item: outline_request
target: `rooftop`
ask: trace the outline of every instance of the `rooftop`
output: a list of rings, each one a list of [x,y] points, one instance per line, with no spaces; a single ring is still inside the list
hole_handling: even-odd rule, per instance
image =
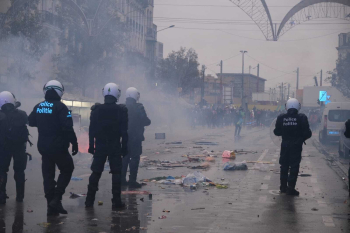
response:
[[[232,77],[237,78],[242,76],[242,73],[222,73],[223,78],[224,77]],[[259,78],[260,80],[267,81],[266,79],[262,78],[252,74],[245,73],[244,76],[247,77]],[[217,74],[218,78],[221,74],[219,73]]]

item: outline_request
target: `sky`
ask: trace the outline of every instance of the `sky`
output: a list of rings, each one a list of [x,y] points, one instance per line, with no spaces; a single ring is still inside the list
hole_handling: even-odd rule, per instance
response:
[[[319,76],[322,68],[324,77],[328,76],[326,72],[335,69],[338,54],[337,50],[338,42],[338,34],[344,32],[350,32],[350,21],[335,19],[320,19],[311,21],[295,27],[281,37],[279,41],[267,41],[259,29],[244,12],[228,0],[155,0],[154,23],[158,26],[158,30],[175,24],[175,28],[162,31],[158,33],[158,41],[164,43],[164,58],[172,51],[177,50],[181,47],[191,48],[195,49],[199,56],[199,62],[207,66],[206,74],[212,74],[219,73],[220,68],[217,64],[224,59],[223,73],[229,73],[233,72],[238,73],[242,72],[242,59],[241,50],[248,51],[245,61],[245,72],[249,73],[249,66],[256,67],[260,62],[260,76],[267,80],[265,89],[274,88],[283,82],[290,83],[292,90],[296,88],[296,68],[300,68],[300,89],[304,86],[314,86],[314,75]],[[266,0],[274,23],[279,23],[293,6],[300,0]],[[235,21],[235,23],[221,23],[226,20]],[[252,69],[251,73],[256,75],[256,69]],[[194,21],[188,19],[202,19]]]

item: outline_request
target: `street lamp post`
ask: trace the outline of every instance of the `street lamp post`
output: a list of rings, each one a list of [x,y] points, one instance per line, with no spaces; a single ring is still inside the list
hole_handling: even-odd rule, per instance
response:
[[[244,94],[244,57],[245,53],[248,53],[248,51],[245,51],[243,50],[239,52],[243,53],[242,54],[242,81],[241,79],[242,84],[242,88],[241,99],[242,106],[246,111],[245,107]]]

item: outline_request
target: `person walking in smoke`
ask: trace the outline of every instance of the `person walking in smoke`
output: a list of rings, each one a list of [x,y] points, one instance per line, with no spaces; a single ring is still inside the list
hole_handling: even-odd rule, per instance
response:
[[[26,145],[29,140],[29,132],[26,125],[28,121],[28,115],[23,111],[17,109],[20,105],[13,94],[7,91],[0,92],[0,166],[0,204],[5,204],[7,197],[6,193],[7,175],[12,157],[13,159],[14,178],[16,182],[16,202],[23,202],[25,190],[25,172],[27,161]]]
[[[121,199],[121,183],[122,157],[125,157],[128,153],[128,111],[125,105],[117,104],[121,94],[121,92],[118,85],[114,83],[109,83],[103,88],[102,92],[104,97],[104,104],[97,104],[92,107],[89,132],[89,153],[94,155],[91,167],[92,173],[89,179],[88,191],[85,204],[86,208],[91,208],[94,204],[96,192],[98,191],[98,184],[104,169],[105,163],[108,157],[112,176],[112,192],[113,196],[112,203],[112,209],[117,209],[124,208],[125,206]]]
[[[32,127],[37,127],[39,135],[38,142],[38,150],[42,157],[42,173],[44,181],[44,190],[48,205],[47,216],[56,216],[60,214],[67,214],[67,211],[63,208],[61,200],[67,186],[69,185],[74,168],[73,160],[68,150],[69,148],[69,144],[72,144],[72,156],[76,155],[78,152],[78,147],[77,138],[73,128],[73,123],[72,116],[66,105],[61,102],[61,98],[64,93],[64,86],[58,81],[52,80],[45,84],[43,89],[45,96],[45,100],[35,106],[32,112],[29,116],[29,125]],[[60,172],[56,183],[55,176],[56,164]]]
[[[126,106],[128,110],[129,119],[128,128],[129,141],[128,146],[129,150],[129,154],[123,158],[122,183],[124,186],[129,185],[130,188],[140,188],[143,186],[137,182],[137,177],[140,159],[142,152],[142,141],[145,141],[144,134],[144,127],[150,125],[151,121],[148,117],[144,108],[143,104],[139,103],[140,95],[139,91],[133,87],[129,87],[126,92]],[[126,181],[126,176],[128,167],[129,165],[130,171],[129,182]]]
[[[280,192],[289,195],[298,196],[299,192],[295,190],[298,175],[300,167],[301,158],[302,150],[303,143],[312,136],[307,116],[301,113],[298,113],[301,107],[300,102],[296,99],[292,98],[287,101],[286,105],[287,113],[278,116],[275,127],[274,134],[277,136],[282,136],[281,150],[280,154],[280,158],[279,162],[281,166],[280,175]]]

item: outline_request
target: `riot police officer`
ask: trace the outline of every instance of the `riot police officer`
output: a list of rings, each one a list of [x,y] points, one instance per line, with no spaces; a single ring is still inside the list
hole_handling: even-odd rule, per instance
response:
[[[137,182],[138,166],[139,168],[140,157],[142,153],[142,141],[145,141],[144,134],[144,127],[151,125],[151,120],[147,116],[146,112],[143,105],[138,102],[140,98],[140,94],[138,90],[133,87],[129,87],[126,92],[126,106],[128,110],[129,121],[128,124],[128,130],[129,140],[128,145],[129,151],[128,155],[123,158],[122,183],[124,185],[129,185],[130,188],[140,188],[143,186]],[[129,165],[130,171],[129,182],[126,181],[126,174]]]
[[[121,180],[122,156],[126,156],[128,152],[127,141],[128,143],[128,113],[127,108],[123,105],[116,104],[120,98],[121,92],[118,85],[114,83],[107,83],[102,91],[104,98],[104,104],[98,104],[93,106],[91,112],[89,134],[89,153],[94,155],[91,167],[92,173],[89,179],[88,191],[85,204],[87,208],[93,207],[96,193],[98,190],[98,184],[102,174],[107,157],[110,165],[110,172],[112,175],[112,192],[113,196],[112,203],[112,208],[115,209],[124,208],[125,204],[121,200]]]
[[[16,108],[20,105],[16,100],[15,96],[10,92],[4,91],[0,93],[0,144],[0,204],[5,204],[7,196],[6,193],[7,175],[12,157],[13,159],[14,178],[16,182],[16,202],[23,202],[25,190],[25,171],[27,163],[26,145],[28,140],[29,133],[26,125],[28,121],[27,113]]]
[[[29,125],[32,127],[37,127],[39,135],[38,142],[38,150],[42,156],[42,173],[44,181],[44,190],[48,205],[47,216],[53,216],[61,214],[67,214],[67,211],[63,208],[61,200],[67,186],[69,185],[74,168],[73,160],[68,150],[71,143],[72,145],[72,156],[76,155],[78,152],[78,147],[77,138],[73,128],[73,122],[71,113],[65,104],[61,103],[61,98],[64,93],[64,87],[58,80],[52,80],[45,84],[43,89],[46,100],[36,105],[29,117]],[[60,172],[56,183],[55,176],[56,164]]]
[[[350,138],[350,119],[346,121],[345,126],[346,126],[345,129],[344,135],[346,138]],[[349,165],[348,176],[349,184],[350,186],[350,167]],[[349,190],[349,197],[350,195],[350,188]]]
[[[280,159],[279,161],[281,166],[280,175],[280,192],[289,195],[298,196],[299,192],[295,190],[296,183],[300,167],[301,158],[302,150],[303,143],[312,136],[307,116],[297,112],[300,110],[301,106],[297,99],[292,98],[287,101],[286,105],[287,113],[278,116],[274,132],[275,136],[282,136],[281,150],[280,155]]]

